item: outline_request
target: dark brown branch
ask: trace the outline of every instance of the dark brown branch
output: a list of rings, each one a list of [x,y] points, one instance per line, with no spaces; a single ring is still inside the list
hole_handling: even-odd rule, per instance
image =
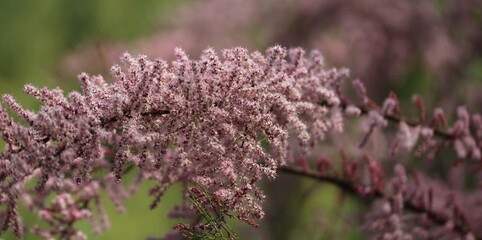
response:
[[[158,116],[165,115],[170,113],[170,110],[154,110],[156,111],[144,112],[146,113],[141,113],[141,116]],[[108,119],[101,120],[101,126],[104,127],[109,124],[117,121],[120,119],[116,116]],[[128,118],[131,118],[132,116],[125,113],[124,116]]]
[[[343,191],[349,193],[354,196],[365,202],[369,203],[376,199],[388,197],[384,193],[379,190],[375,190],[368,194],[360,194],[357,190],[356,184],[347,180],[325,175],[320,174],[314,171],[308,171],[302,170],[298,168],[288,166],[284,166],[279,168],[279,172],[280,172],[297,176],[309,178],[316,181],[333,184]],[[438,213],[430,209],[425,208],[414,203],[409,200],[405,200],[404,204],[404,208],[413,212],[417,213],[424,214],[435,223],[442,225],[446,224],[450,220],[445,216]],[[454,225],[454,229],[458,232],[464,235],[470,232],[470,227],[463,223],[455,222]],[[478,240],[482,240],[478,235],[476,238]]]

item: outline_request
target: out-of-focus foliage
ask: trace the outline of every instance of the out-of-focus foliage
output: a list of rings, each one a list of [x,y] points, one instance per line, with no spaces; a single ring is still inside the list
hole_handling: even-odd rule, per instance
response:
[[[142,35],[158,30],[162,18],[184,1],[162,0],[163,1],[150,0],[146,1],[114,0],[96,1],[92,0],[80,1],[57,0],[45,1],[30,1],[0,0],[0,83],[2,87],[0,93],[10,92],[17,96],[23,84],[30,82],[36,85],[53,87],[59,85],[64,88],[69,84],[71,89],[78,84],[73,85],[65,79],[57,79],[54,70],[60,58],[68,52],[85,44],[93,44],[97,41],[130,41]]]

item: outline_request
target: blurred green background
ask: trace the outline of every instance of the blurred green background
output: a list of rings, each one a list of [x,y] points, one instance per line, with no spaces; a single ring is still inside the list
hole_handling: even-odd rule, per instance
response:
[[[29,82],[36,85],[53,87],[58,85],[70,89],[77,88],[77,83],[71,79],[57,79],[55,68],[65,54],[84,45],[89,45],[99,41],[131,41],[141,36],[158,30],[160,20],[186,1],[168,0],[148,0],[139,2],[128,0],[114,0],[96,1],[92,0],[80,1],[59,0],[39,1],[30,1],[0,0],[0,93],[13,93],[22,101],[28,101],[18,94],[24,84]]]

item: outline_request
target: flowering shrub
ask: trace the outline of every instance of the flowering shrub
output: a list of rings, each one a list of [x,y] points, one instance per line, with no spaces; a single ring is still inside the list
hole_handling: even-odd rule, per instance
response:
[[[25,229],[45,238],[86,239],[85,235],[72,226],[77,220],[89,219],[97,233],[110,227],[99,197],[101,191],[106,192],[119,212],[123,210],[122,201],[129,197],[143,181],[153,181],[157,184],[149,192],[153,199],[151,208],[155,208],[167,188],[176,183],[182,183],[184,200],[170,212],[169,216],[189,219],[188,223],[176,224],[176,232],[166,235],[165,239],[202,236],[206,233],[233,239],[237,237],[225,223],[224,218],[234,217],[255,227],[264,214],[261,204],[265,196],[256,184],[262,178],[274,179],[279,171],[332,183],[360,198],[373,202],[374,209],[366,217],[365,224],[360,228],[376,239],[481,238],[475,229],[480,223],[480,205],[469,193],[452,191],[442,184],[430,183],[429,176],[415,170],[410,177],[403,161],[394,165],[394,175],[366,151],[362,161],[352,160],[342,149],[339,163],[334,157],[322,157],[314,163],[304,158],[325,139],[344,130],[345,117],[368,120],[365,134],[357,144],[362,150],[371,141],[374,133],[392,123],[398,125],[388,154],[392,157],[415,148],[415,153],[433,162],[441,148],[454,149],[457,156],[456,164],[471,167],[477,175],[481,165],[482,119],[479,114],[470,115],[464,107],[458,108],[456,121],[450,127],[441,109],[435,109],[431,118],[427,119],[422,99],[416,96],[412,99],[419,114],[416,121],[407,120],[403,115],[396,95],[392,92],[380,107],[370,99],[361,80],[352,81],[361,104],[355,103],[341,93],[341,80],[349,75],[346,69],[327,69],[319,52],[314,51],[308,54],[298,48],[288,50],[276,45],[263,54],[238,48],[224,50],[221,58],[211,49],[205,49],[199,60],[192,60],[181,49],[176,49],[174,61],[170,64],[160,59],[151,60],[144,56],[133,57],[126,53],[122,58],[123,66],[115,65],[110,69],[115,80],[110,84],[100,76],[79,75],[83,93],[71,92],[66,98],[60,88],[50,90],[26,85],[23,90],[44,104],[37,113],[24,109],[9,95],[3,95],[3,102],[21,119],[20,123],[13,121],[4,109],[0,107],[0,129],[6,147],[0,156],[0,208],[1,232],[11,228],[20,239]],[[49,227],[23,226],[17,207],[21,200]],[[127,190],[121,183],[124,174],[138,168],[138,175]]]

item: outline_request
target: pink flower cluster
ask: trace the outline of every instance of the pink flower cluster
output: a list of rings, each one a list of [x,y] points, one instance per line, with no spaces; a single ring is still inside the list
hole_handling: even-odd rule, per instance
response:
[[[259,52],[250,53],[244,48],[225,49],[220,57],[211,49],[204,50],[199,60],[192,60],[180,49],[175,49],[175,60],[170,64],[161,59],[152,60],[144,56],[133,57],[127,53],[122,57],[123,65],[114,65],[111,70],[114,80],[111,84],[98,75],[79,74],[83,92],[71,92],[65,97],[61,89],[50,90],[26,85],[23,90],[44,104],[37,113],[24,109],[9,95],[3,95],[4,103],[25,122],[19,124],[10,118],[5,109],[0,107],[0,133],[5,142],[5,150],[0,153],[0,204],[5,207],[0,212],[1,232],[11,228],[19,238],[24,228],[16,209],[20,198],[24,199],[28,207],[35,211],[51,228],[47,230],[31,230],[44,236],[59,235],[63,238],[74,238],[80,234],[71,226],[75,220],[86,218],[101,222],[104,229],[108,224],[99,199],[99,190],[105,190],[119,211],[123,211],[121,200],[127,198],[143,180],[155,181],[157,185],[149,192],[154,198],[152,207],[156,206],[165,190],[174,183],[183,183],[187,194],[195,189],[215,198],[222,211],[235,213],[238,218],[252,224],[264,215],[261,205],[264,196],[255,183],[264,176],[275,178],[277,168],[289,161],[288,148],[294,144],[293,148],[305,151],[323,138],[330,129],[341,131],[343,127],[338,89],[340,80],[348,74],[347,70],[325,69],[321,54],[315,51],[307,54],[300,48],[288,49],[277,46],[268,49],[264,55]],[[139,174],[128,192],[119,182],[124,174],[134,167],[138,169]],[[95,204],[100,219],[93,218],[88,202]],[[47,207],[48,195],[53,192],[57,194],[51,207]],[[30,189],[26,182],[35,182],[35,189]],[[207,204],[203,206],[208,210],[213,207]]]

